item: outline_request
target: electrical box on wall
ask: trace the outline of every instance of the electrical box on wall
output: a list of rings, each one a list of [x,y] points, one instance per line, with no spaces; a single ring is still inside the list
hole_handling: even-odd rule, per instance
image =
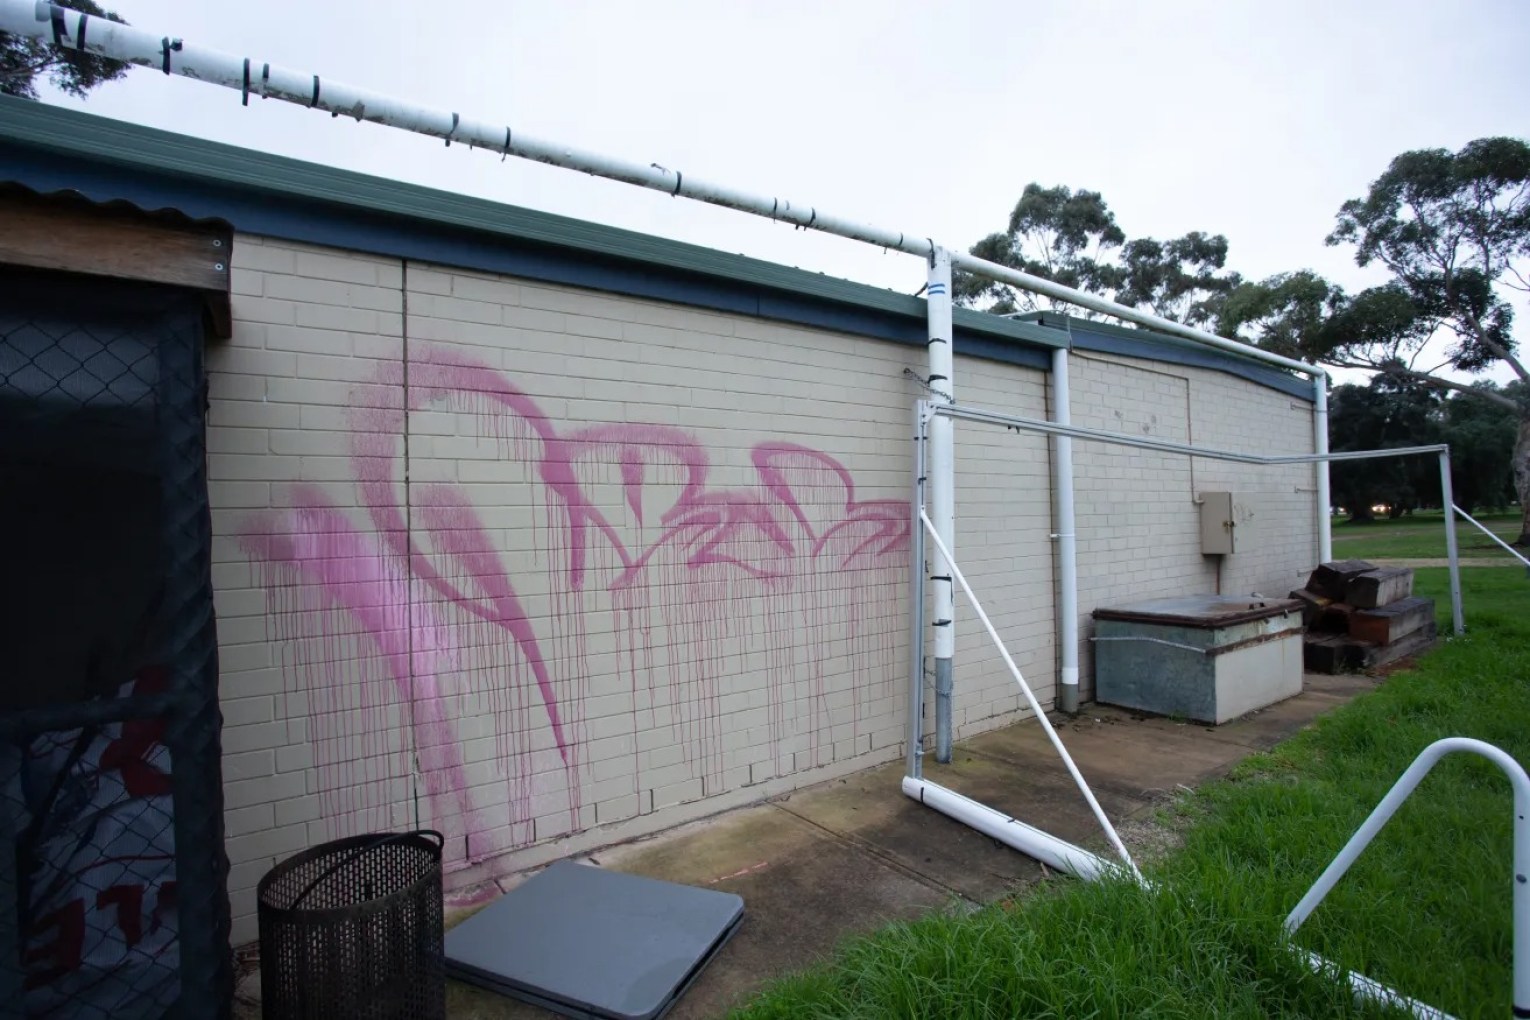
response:
[[[1232,492],[1205,492],[1200,494],[1201,530],[1202,553],[1206,555],[1227,555],[1235,552],[1236,526]]]

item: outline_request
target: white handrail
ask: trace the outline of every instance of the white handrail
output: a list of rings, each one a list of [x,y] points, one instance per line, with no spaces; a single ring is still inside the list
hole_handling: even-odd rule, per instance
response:
[[[945,546],[928,516],[921,507],[920,520],[950,569],[953,576],[966,594],[972,609],[988,633],[1034,714],[1080,790],[1111,844],[1139,882],[1143,881],[1141,873],[1067,750],[977,598],[970,585]]]
[[[1458,506],[1454,506],[1454,511],[1480,530],[1496,543],[1530,569],[1530,560],[1520,553],[1494,533]]]
[[[1451,753],[1473,753],[1490,760],[1506,773],[1513,787],[1513,867],[1512,886],[1513,950],[1513,1016],[1530,1016],[1530,829],[1526,814],[1530,812],[1530,777],[1514,758],[1495,746],[1473,738],[1455,737],[1440,739],[1423,750],[1368,817],[1283,922],[1287,936],[1295,933],[1439,760]]]

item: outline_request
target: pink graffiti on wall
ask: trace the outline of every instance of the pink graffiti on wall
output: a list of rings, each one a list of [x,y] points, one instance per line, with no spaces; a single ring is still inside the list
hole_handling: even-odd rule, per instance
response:
[[[302,721],[321,778],[320,809],[336,830],[398,827],[414,774],[423,778],[430,823],[444,830],[456,866],[596,822],[583,805],[587,787],[600,801],[630,795],[629,815],[655,807],[643,800],[643,769],[664,767],[674,749],[706,796],[722,791],[734,748],[770,747],[774,775],[822,762],[848,721],[855,739],[867,708],[890,691],[898,619],[897,592],[908,549],[908,507],[898,501],[857,501],[850,472],[829,455],[791,442],[760,443],[748,451],[755,484],[742,488],[712,489],[708,453],[689,432],[667,425],[607,424],[560,428],[531,397],[489,366],[443,347],[415,344],[409,365],[386,364],[374,384],[355,387],[349,412],[353,493],[348,507],[311,482],[285,488],[282,509],[253,515],[242,528],[243,547],[261,572],[289,690],[288,718]],[[615,728],[608,707],[587,721],[591,675],[620,677],[626,722]],[[493,448],[486,482],[450,477],[456,464],[481,465],[484,442]],[[725,747],[724,719],[762,719],[763,727],[732,728]],[[667,720],[669,745],[651,739]],[[848,690],[830,689],[848,671]]]

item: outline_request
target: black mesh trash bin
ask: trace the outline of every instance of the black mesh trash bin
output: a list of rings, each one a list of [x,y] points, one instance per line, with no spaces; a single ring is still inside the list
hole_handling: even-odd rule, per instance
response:
[[[323,844],[283,861],[263,877],[258,887],[262,1011],[267,1020],[337,1020],[351,1018],[371,1020],[434,1020],[445,1016],[442,890],[442,836],[434,831],[402,834],[356,836]]]

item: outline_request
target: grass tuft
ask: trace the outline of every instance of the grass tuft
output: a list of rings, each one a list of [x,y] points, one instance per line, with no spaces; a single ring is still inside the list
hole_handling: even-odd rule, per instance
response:
[[[1530,582],[1518,571],[1483,568],[1464,571],[1469,635],[1449,640],[1415,665],[1271,751],[1245,760],[1227,779],[1188,795],[1167,814],[1184,828],[1184,845],[1150,870],[1155,894],[1121,882],[1057,882],[1024,898],[969,913],[939,913],[849,942],[831,964],[780,981],[734,1015],[741,1020],[811,1018],[1366,1017],[1393,1014],[1354,1002],[1346,988],[1311,973],[1281,947],[1280,921],[1420,750],[1439,737],[1465,734],[1499,745],[1523,762],[1530,758]],[[1440,764],[1298,934],[1298,943],[1460,1017],[1503,1016],[1510,1011],[1510,793],[1502,773],[1483,761],[1449,758]],[[1445,570],[1419,570],[1416,588],[1444,603]]]

